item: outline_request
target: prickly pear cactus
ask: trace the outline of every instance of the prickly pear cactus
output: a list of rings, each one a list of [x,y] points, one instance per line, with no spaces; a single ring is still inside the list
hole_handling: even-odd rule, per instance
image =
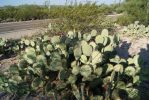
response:
[[[128,59],[123,59],[117,56],[114,50],[118,42],[118,36],[110,36],[108,30],[104,29],[99,35],[96,30],[92,30],[91,33],[86,33],[84,34],[70,31],[65,37],[55,36],[51,37],[45,36],[38,37],[33,41],[29,40],[25,42],[23,39],[23,43],[29,46],[22,53],[22,56],[18,64],[12,65],[8,71],[6,72],[4,76],[0,76],[0,90],[5,91],[12,93],[16,93],[17,95],[22,96],[28,93],[39,93],[45,96],[53,96],[50,98],[55,98],[60,97],[60,99],[78,99],[76,100],[85,99],[83,100],[90,99],[106,99],[104,100],[113,99],[117,99],[115,98],[124,99],[119,94],[121,90],[122,90],[128,93],[128,98],[132,99],[138,96],[137,87],[139,83],[139,63],[138,61],[139,57],[137,56]],[[73,98],[68,98],[71,96]]]
[[[135,21],[134,23],[124,27],[121,31],[121,33],[128,36],[139,37],[148,37],[149,35],[149,26],[146,27],[145,25],[141,24],[139,24],[139,21]]]

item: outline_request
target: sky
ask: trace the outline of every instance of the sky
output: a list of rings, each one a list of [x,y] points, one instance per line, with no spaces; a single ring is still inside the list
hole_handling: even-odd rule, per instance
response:
[[[0,0],[0,6],[12,5],[17,6],[15,5],[29,4],[33,4],[44,5],[44,4],[46,0]],[[115,2],[116,1],[117,2],[120,0],[77,0],[79,2],[92,1],[93,2],[97,1],[98,4],[104,3],[109,4],[111,4]],[[51,1],[51,5],[61,5],[65,4],[65,0],[49,0]],[[70,1],[71,1],[71,0],[67,0]],[[73,0],[74,1],[76,0]]]

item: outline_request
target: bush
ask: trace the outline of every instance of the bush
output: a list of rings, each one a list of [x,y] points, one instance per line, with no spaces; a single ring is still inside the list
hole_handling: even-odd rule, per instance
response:
[[[117,23],[121,25],[125,25],[123,26],[128,25],[134,22],[135,21],[135,17],[131,15],[127,14],[122,15],[124,16],[119,16],[116,22]]]
[[[148,25],[149,23],[148,19],[149,21],[149,16],[148,9],[149,9],[148,4],[148,0],[126,0],[123,5],[124,11],[126,11],[129,16],[128,17],[132,16],[134,19],[135,20],[141,21],[140,22],[141,24]],[[131,18],[130,21],[132,22]]]
[[[6,6],[0,9],[0,19],[1,17],[2,21],[6,21],[6,22],[10,20],[7,19],[14,19],[12,20],[9,21],[19,21],[22,20],[23,21],[35,19],[41,19],[48,18],[48,15],[49,11],[47,7],[42,7],[35,5],[23,5],[21,6],[14,7],[12,6]]]

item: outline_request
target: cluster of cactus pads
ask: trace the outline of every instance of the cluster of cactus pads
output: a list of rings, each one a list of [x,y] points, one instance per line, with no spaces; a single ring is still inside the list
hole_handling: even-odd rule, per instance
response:
[[[127,59],[123,59],[117,56],[114,48],[118,45],[119,39],[116,35],[112,36],[108,34],[108,29],[103,29],[100,35],[96,30],[92,30],[91,32],[82,34],[78,32],[69,31],[67,35],[61,36],[56,36],[50,37],[46,35],[36,38],[36,40],[22,40],[27,46],[25,50],[22,52],[21,57],[19,63],[14,65],[10,66],[9,70],[5,72],[0,78],[0,91],[18,94],[19,96],[29,94],[36,94],[51,98],[63,100],[105,100],[114,99],[112,100],[122,99],[126,100],[130,98],[133,99],[138,98],[139,73],[140,72],[139,63],[139,55],[132,58]]]
[[[9,55],[13,54],[19,50],[17,41],[19,40],[10,40],[2,38],[0,38],[0,55],[11,56]]]
[[[129,24],[131,25],[126,26],[122,29],[122,33],[126,35],[137,37],[148,37],[149,35],[149,26],[146,27],[145,25],[141,24],[139,24],[139,21],[135,21],[135,23],[133,24]]]

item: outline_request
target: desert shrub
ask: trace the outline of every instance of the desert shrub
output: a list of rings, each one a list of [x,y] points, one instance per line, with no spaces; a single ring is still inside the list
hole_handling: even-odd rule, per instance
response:
[[[131,15],[125,13],[123,16],[119,16],[116,22],[117,23],[124,26],[127,25],[132,24],[130,23],[134,23],[135,19],[135,17]]]
[[[124,4],[123,5],[124,11],[126,11],[127,12],[129,16],[127,17],[131,16],[136,19],[133,19],[136,20],[140,21],[140,23],[147,25],[149,24],[148,22],[149,18],[149,14],[148,11],[149,7],[148,4],[149,4],[148,0],[125,0]],[[133,20],[129,19],[132,23]]]
[[[43,7],[35,5],[22,5],[20,6],[15,7],[11,6],[7,6],[0,8],[0,18],[3,20],[0,22],[4,21],[8,22],[9,21],[18,21],[22,20],[24,21],[34,19],[43,19],[48,18],[49,11],[47,7]],[[8,20],[8,19],[12,19],[13,20]]]

